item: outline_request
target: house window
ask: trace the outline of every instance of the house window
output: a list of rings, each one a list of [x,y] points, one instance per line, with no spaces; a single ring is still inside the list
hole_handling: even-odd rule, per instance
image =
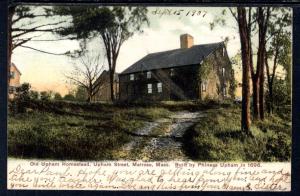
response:
[[[222,76],[225,76],[225,68],[222,68]]]
[[[151,71],[148,71],[147,74],[147,78],[150,79],[151,77]]]
[[[133,81],[134,79],[134,74],[130,74],[130,80]]]
[[[170,76],[174,76],[175,75],[173,67],[171,70],[170,68]]]
[[[10,71],[10,76],[13,80],[15,77],[15,72],[13,71],[11,73]]]
[[[147,86],[148,90],[148,94],[151,94],[152,92],[152,84],[148,84]]]
[[[16,90],[17,89],[13,86],[9,86],[9,94],[14,94]]]
[[[157,83],[157,89],[158,93],[161,93],[162,91],[162,83]]]
[[[202,92],[206,92],[207,90],[207,82],[205,81],[206,82],[202,82]]]
[[[222,55],[224,58],[225,54],[225,48],[222,48]]]
[[[227,87],[223,87],[223,96],[226,96],[227,95],[226,88]]]

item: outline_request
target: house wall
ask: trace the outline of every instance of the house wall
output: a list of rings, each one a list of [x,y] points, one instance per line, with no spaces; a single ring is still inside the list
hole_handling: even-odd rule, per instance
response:
[[[208,75],[207,79],[205,80],[207,82],[207,86],[206,91],[203,91],[203,86],[200,84],[205,81],[199,80],[199,98],[204,99],[223,99],[227,97],[229,97],[229,90],[232,68],[231,63],[229,58],[225,47],[220,47],[219,49],[212,53],[207,57],[205,61],[212,66],[211,72]],[[225,68],[224,76],[222,72],[222,68]],[[224,88],[225,88],[226,94],[222,93]],[[225,50],[223,54],[223,49]]]
[[[198,85],[197,81],[197,77],[198,65],[190,65],[188,66],[178,67],[165,69],[155,70],[151,70],[151,78],[147,78],[147,72],[134,73],[134,77],[135,77],[133,81],[130,80],[130,74],[123,74],[119,76],[120,86],[120,91],[119,95],[121,100],[133,101],[137,101],[142,100],[142,101],[149,100],[153,101],[162,100],[178,100],[197,99]],[[162,92],[158,92],[157,83],[162,82]],[[148,84],[152,84],[152,93],[148,93]]]
[[[134,80],[130,81],[130,74],[120,74],[119,77],[120,87],[119,95],[121,101],[139,101],[137,100],[145,101],[149,100],[153,101],[164,100],[178,100],[201,99],[209,98],[214,99],[222,99],[229,96],[229,84],[232,68],[225,48],[224,54],[222,46],[206,58],[206,62],[212,66],[212,71],[208,74],[207,83],[207,90],[204,92],[201,85],[202,80],[199,77],[199,70],[201,65],[190,65],[157,70],[151,70],[151,78],[147,79],[147,71],[136,73],[134,73]],[[158,94],[157,87],[157,82],[162,82],[163,92]],[[148,94],[147,84],[152,84],[152,93]],[[224,77],[222,73],[222,68],[225,68]],[[226,88],[226,94],[223,94],[223,88]],[[174,75],[170,76],[173,69]]]
[[[105,83],[103,85],[93,98],[93,101],[102,101],[104,102],[111,101],[111,93],[110,84],[109,80],[107,81],[105,81]],[[119,88],[119,84],[116,82],[115,81],[113,85],[114,91],[115,100],[116,99],[118,99]]]
[[[94,96],[92,100],[96,102],[99,101],[105,102],[110,101],[111,101],[111,96],[110,79],[109,72],[104,70],[95,83],[99,84],[100,82],[100,87],[98,91]],[[114,95],[115,99],[118,99],[119,89],[119,85],[117,77],[119,77],[116,75],[114,80],[113,87]]]
[[[11,75],[9,83],[9,90],[8,88],[9,94],[9,99],[13,99],[14,98],[15,90],[16,87],[20,86],[20,79],[21,75],[20,73],[14,65],[10,66],[10,73]]]

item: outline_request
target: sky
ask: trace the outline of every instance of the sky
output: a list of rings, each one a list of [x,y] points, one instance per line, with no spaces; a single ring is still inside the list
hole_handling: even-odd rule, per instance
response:
[[[230,58],[236,55],[240,48],[239,36],[236,21],[230,14],[227,14],[225,26],[218,25],[211,31],[210,24],[215,18],[219,16],[224,8],[190,7],[148,7],[148,18],[151,25],[143,27],[143,33],[136,33],[124,43],[121,47],[120,53],[117,62],[116,71],[119,73],[149,53],[157,52],[179,48],[180,44],[179,38],[181,34],[187,33],[194,36],[194,45],[218,42],[223,41],[227,35],[230,39],[227,45],[227,50]],[[74,88],[67,80],[64,75],[70,73],[72,70],[74,62],[70,57],[51,55],[24,48],[18,47],[13,51],[12,60],[17,66],[22,74],[20,83],[27,82],[31,84],[33,90],[43,91],[44,90],[49,90],[61,93],[63,95],[67,94],[70,90]],[[53,42],[29,42],[25,45],[51,52],[58,53],[62,53],[69,50],[75,50],[79,48],[79,43],[75,40],[65,40]],[[104,52],[100,37],[94,39],[89,42],[88,46],[90,50]],[[46,33],[41,35],[38,39],[55,39],[58,37],[50,33]],[[182,10],[179,16],[173,14],[169,15],[167,10],[177,11]],[[40,21],[40,24],[50,22],[46,20]],[[103,62],[106,62],[103,55]],[[156,14],[160,12],[166,14]],[[196,14],[192,15],[195,10]]]

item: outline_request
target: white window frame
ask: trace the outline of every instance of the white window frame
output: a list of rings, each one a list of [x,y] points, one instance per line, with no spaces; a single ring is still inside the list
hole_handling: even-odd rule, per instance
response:
[[[130,80],[133,81],[134,79],[134,74],[130,74]]]
[[[10,78],[13,79],[15,78],[15,73],[16,72],[12,71],[10,73]]]
[[[150,82],[148,85],[147,83],[147,90],[148,94],[152,94],[153,90],[152,85]]]
[[[16,91],[16,87],[12,86],[9,86],[8,92],[10,93],[8,94],[14,94]]]
[[[225,68],[223,66],[222,71],[222,76],[225,76]]]
[[[171,68],[170,71],[170,76],[174,76],[175,72],[174,74],[174,68]]]
[[[227,92],[226,87],[223,87],[223,96],[227,96]]]
[[[162,83],[160,82],[158,83],[157,84],[157,91],[158,93],[162,93],[163,89],[162,88]]]
[[[202,92],[206,92],[207,90],[207,82],[205,81],[203,82],[202,83]]]
[[[150,79],[151,77],[151,73],[152,75],[151,71],[149,71],[145,74],[147,75],[147,79]]]

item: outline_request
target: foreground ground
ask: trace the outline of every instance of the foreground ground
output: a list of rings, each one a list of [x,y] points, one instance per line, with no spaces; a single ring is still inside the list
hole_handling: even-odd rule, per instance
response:
[[[127,105],[91,104],[56,102],[35,102],[30,105],[26,113],[10,115],[8,127],[8,146],[9,156],[27,158],[71,159],[80,160],[117,160],[121,159],[132,160],[170,160],[235,161],[285,161],[290,159],[291,149],[291,120],[289,110],[284,114],[275,114],[268,116],[264,122],[253,122],[251,131],[253,136],[249,137],[240,132],[240,112],[239,105],[229,104],[182,102],[166,102],[153,105],[137,105],[133,106]]]

